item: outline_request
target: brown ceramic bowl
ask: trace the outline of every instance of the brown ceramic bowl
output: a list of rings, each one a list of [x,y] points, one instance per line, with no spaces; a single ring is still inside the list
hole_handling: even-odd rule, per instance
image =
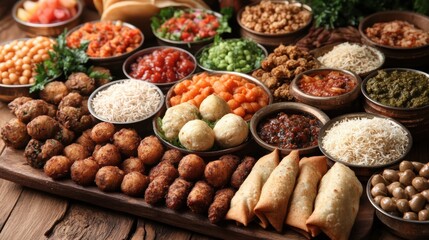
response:
[[[288,154],[293,150],[299,150],[300,155],[306,155],[317,152],[318,148],[318,144],[313,146],[299,149],[295,149],[279,148],[273,145],[267,143],[261,139],[258,133],[258,126],[261,121],[268,117],[280,112],[284,112],[288,114],[300,114],[309,115],[314,117],[320,121],[322,125],[323,125],[329,121],[329,117],[325,113],[318,109],[308,105],[302,103],[286,102],[282,102],[269,105],[261,109],[255,113],[250,122],[250,127],[251,133],[257,144],[269,151],[273,151],[276,147],[284,155]]]
[[[377,75],[378,72],[373,72],[366,77],[363,81],[361,86],[361,90],[364,97],[364,108],[366,112],[371,113],[380,114],[389,117],[393,118],[401,123],[410,130],[414,137],[418,138],[427,135],[429,132],[429,105],[421,107],[415,108],[404,108],[388,106],[378,102],[372,99],[369,95],[366,89],[367,84],[368,80]],[[382,69],[388,73],[395,71],[409,71],[418,73],[422,74],[426,76],[428,80],[428,87],[429,85],[429,74],[413,69],[397,68]]]
[[[394,47],[380,44],[375,42],[368,38],[364,31],[368,28],[372,26],[376,23],[383,22],[388,22],[398,20],[406,21],[412,24],[416,27],[429,33],[429,17],[414,12],[402,11],[384,11],[382,12],[378,12],[368,16],[362,20],[359,25],[359,31],[362,37],[362,41],[367,44],[375,47],[384,53],[386,60],[386,66],[393,67],[404,67],[429,66],[429,44],[420,47],[410,48]]]
[[[384,211],[381,207],[376,204],[371,194],[371,181],[372,177],[368,181],[366,188],[366,193],[369,200],[372,205],[376,211],[376,215],[382,223],[388,227],[391,232],[400,237],[406,239],[411,239],[415,240],[420,239],[429,239],[429,221],[425,221],[409,220],[394,216]]]
[[[306,71],[297,75],[291,83],[290,88],[290,92],[293,97],[298,101],[323,110],[337,110],[346,109],[353,105],[356,100],[360,94],[360,87],[361,81],[360,77],[352,72],[345,70],[329,68],[323,68],[321,69],[315,69]],[[350,77],[355,83],[354,88],[350,91],[341,95],[328,97],[318,96],[311,95],[303,91],[299,86],[301,80],[304,75],[310,76],[321,75],[325,75],[332,71],[341,73]]]
[[[16,2],[12,10],[12,16],[15,21],[20,29],[26,33],[26,35],[33,37],[38,36],[44,36],[53,37],[57,36],[62,33],[66,29],[70,29],[78,25],[80,21],[83,12],[84,4],[82,0],[77,0],[77,11],[76,15],[69,19],[65,21],[61,22],[48,24],[44,24],[32,23],[20,20],[17,16],[18,9],[23,7],[23,3],[28,0],[21,0]]]
[[[369,45],[358,43],[349,43],[352,44],[356,44],[361,46],[365,45],[369,47],[370,50],[373,54],[375,56],[379,59],[379,64],[376,68],[368,70],[368,71],[357,74],[358,75],[362,78],[366,77],[368,74],[376,70],[380,69],[383,65],[385,61],[385,57],[383,53],[384,52],[382,52],[376,48]],[[312,50],[311,52],[314,56],[316,59],[323,56],[332,50],[333,48],[342,43],[335,43],[333,44],[325,45],[325,46]],[[325,67],[329,68],[333,66],[325,66],[321,64],[323,68],[324,67]]]
[[[131,69],[131,65],[137,62],[137,59],[142,56],[150,54],[156,50],[159,50],[169,48],[182,52],[189,56],[194,64],[194,69],[191,71],[192,72],[183,78],[173,82],[165,83],[152,83],[154,84],[160,88],[163,92],[163,93],[167,93],[170,88],[177,82],[183,79],[186,79],[190,77],[195,71],[197,67],[197,63],[195,58],[192,54],[185,50],[181,48],[165,46],[159,46],[155,47],[152,47],[141,50],[128,57],[123,64],[122,69],[126,77],[131,79],[134,77],[130,76]]]
[[[410,132],[400,123],[395,120],[381,115],[366,113],[352,113],[339,116],[332,119],[323,126],[320,131],[318,140],[319,144],[319,148],[322,153],[329,159],[335,162],[339,162],[351,168],[355,173],[358,178],[362,180],[367,180],[374,172],[378,171],[383,168],[393,165],[401,160],[408,154],[412,147],[413,139]],[[330,129],[336,124],[341,121],[345,119],[350,119],[375,118],[375,117],[387,119],[391,121],[397,125],[405,131],[407,135],[408,141],[405,151],[401,156],[396,159],[391,160],[389,163],[385,164],[373,165],[369,166],[365,165],[360,165],[344,161],[332,156],[322,145],[323,140]]]
[[[12,85],[0,84],[0,101],[6,102],[10,102],[16,98],[25,96],[26,97],[33,97],[33,95],[29,93],[29,91],[30,87],[34,84],[16,85]]]
[[[238,11],[237,16],[237,21],[240,26],[240,31],[241,37],[245,38],[249,38],[269,48],[274,48],[281,44],[291,44],[297,41],[304,36],[308,31],[311,25],[312,21],[312,16],[306,25],[299,29],[295,31],[286,33],[281,33],[273,34],[258,32],[254,30],[250,29],[242,24],[241,20],[244,9],[245,11],[245,6]],[[312,10],[310,6],[297,2],[293,2],[278,0],[274,0],[271,2],[277,3],[292,4],[300,7],[312,13]],[[255,3],[248,6],[254,6],[260,3]]]

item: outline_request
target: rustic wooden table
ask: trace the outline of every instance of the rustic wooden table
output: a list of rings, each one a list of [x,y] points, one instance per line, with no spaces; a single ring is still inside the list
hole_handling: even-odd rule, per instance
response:
[[[128,214],[117,212],[81,202],[53,195],[24,187],[9,181],[3,180],[0,175],[0,239],[110,239],[191,239],[200,240],[213,238],[141,218]],[[0,7],[0,42],[25,36],[15,23],[11,15],[11,10],[14,0],[2,0]],[[427,161],[429,154],[429,141],[420,141],[415,144],[409,159],[423,161]],[[370,235],[370,239],[398,239],[392,235],[375,218],[373,227]],[[12,117],[5,103],[0,103],[0,128]],[[82,21],[92,20],[98,17],[96,13],[86,10]],[[4,142],[0,139],[0,154],[5,150]]]

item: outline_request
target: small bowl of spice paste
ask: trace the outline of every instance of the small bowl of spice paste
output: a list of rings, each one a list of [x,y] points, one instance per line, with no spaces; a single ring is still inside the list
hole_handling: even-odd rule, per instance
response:
[[[329,117],[320,110],[311,106],[302,103],[286,102],[281,102],[266,106],[255,113],[250,122],[250,129],[253,137],[260,146],[272,152],[277,147],[283,155],[287,155],[293,150],[299,150],[301,155],[306,155],[318,151],[318,137],[320,129],[325,123],[329,121]]]
[[[380,70],[372,73],[365,78],[361,86],[361,90],[365,98],[364,105],[365,112],[380,114],[395,119],[407,127],[415,138],[426,135],[429,131],[429,74],[414,69],[398,68],[389,68]]]

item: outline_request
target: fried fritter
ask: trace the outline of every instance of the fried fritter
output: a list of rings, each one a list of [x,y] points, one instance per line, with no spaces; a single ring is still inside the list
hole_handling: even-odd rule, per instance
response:
[[[3,127],[1,130],[1,136],[7,146],[14,147],[12,148],[19,149],[24,148],[30,140],[31,138],[28,134],[26,124],[20,121],[16,118],[13,118],[7,122]]]
[[[35,139],[40,140],[45,140],[54,137],[60,129],[60,125],[56,120],[49,116],[45,115],[42,115],[37,117],[30,121],[27,125],[27,131],[30,136]]]
[[[83,95],[90,95],[95,89],[95,80],[86,74],[82,72],[75,72],[70,75],[65,83],[69,91],[74,91],[79,93]]]
[[[43,90],[41,90],[39,94],[41,99],[45,100],[46,102],[58,105],[65,96],[68,95],[69,91],[64,83],[65,82],[58,81],[54,81],[47,84],[46,84]]]
[[[53,156],[53,157],[49,159],[46,163],[44,167],[44,171],[46,175],[54,179],[59,179],[68,176],[70,172],[70,168],[73,162],[71,160],[64,156]]]
[[[113,135],[113,144],[118,147],[121,153],[127,156],[136,156],[137,154],[137,149],[140,143],[141,139],[138,134],[134,129],[123,128],[117,132]]]

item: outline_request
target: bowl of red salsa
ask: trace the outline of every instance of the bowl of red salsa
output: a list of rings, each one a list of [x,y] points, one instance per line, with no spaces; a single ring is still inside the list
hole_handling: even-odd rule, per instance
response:
[[[231,31],[231,29],[228,25],[228,17],[210,10],[189,8],[175,8],[170,7],[161,9],[160,13],[155,16],[151,19],[151,25],[152,31],[157,38],[159,45],[165,45],[174,46],[187,49],[193,52],[204,46],[208,42],[213,41],[215,35]]]
[[[195,72],[197,66],[195,57],[187,51],[177,47],[161,46],[157,46],[141,50],[128,57],[124,63],[122,69],[124,74],[129,78],[147,81],[155,84],[165,93],[177,82],[183,79],[187,78]]]
[[[313,153],[318,151],[318,135],[321,128],[325,123],[329,121],[329,117],[325,113],[318,109],[302,103],[286,102],[281,102],[266,106],[255,113],[250,122],[250,127],[251,133],[257,144],[269,151],[273,151],[276,147],[285,155],[289,154],[292,150],[299,150],[300,154],[305,155]]]
[[[315,69],[306,71],[296,76],[290,86],[290,92],[296,101],[304,103],[320,109],[329,111],[332,110],[340,110],[348,108],[354,104],[360,94],[361,78],[357,75],[350,71],[339,69],[323,68],[321,69]]]

